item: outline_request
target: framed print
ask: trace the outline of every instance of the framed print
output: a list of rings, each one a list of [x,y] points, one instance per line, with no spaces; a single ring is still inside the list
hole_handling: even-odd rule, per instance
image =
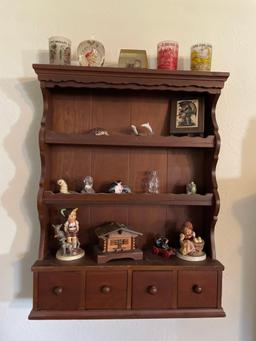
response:
[[[120,52],[118,64],[119,67],[130,68],[148,68],[148,63],[147,54],[145,50],[135,50],[125,49],[121,49]]]
[[[204,97],[195,96],[193,97],[186,97],[174,98],[171,103],[170,131],[171,134],[192,134],[196,133],[200,134],[204,132]]]

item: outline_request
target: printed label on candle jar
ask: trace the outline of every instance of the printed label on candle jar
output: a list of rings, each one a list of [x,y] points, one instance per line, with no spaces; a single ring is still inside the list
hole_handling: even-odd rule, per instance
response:
[[[166,41],[167,42],[160,42],[158,45],[157,61],[158,69],[164,69],[175,70],[177,69],[178,57],[178,43],[174,42],[170,42]]]

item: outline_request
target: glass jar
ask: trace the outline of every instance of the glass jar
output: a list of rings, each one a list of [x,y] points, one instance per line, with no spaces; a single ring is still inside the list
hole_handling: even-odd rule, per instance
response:
[[[158,172],[155,170],[153,170],[148,172],[148,175],[146,183],[146,191],[149,193],[153,193],[158,194],[159,192],[159,184],[160,186]]]
[[[205,44],[197,44],[192,46],[191,49],[191,70],[206,71],[210,71],[211,69],[212,49],[212,45],[203,43]]]
[[[160,69],[177,70],[178,58],[178,52],[179,46],[177,42],[173,41],[163,41],[158,43],[157,48],[157,68]]]

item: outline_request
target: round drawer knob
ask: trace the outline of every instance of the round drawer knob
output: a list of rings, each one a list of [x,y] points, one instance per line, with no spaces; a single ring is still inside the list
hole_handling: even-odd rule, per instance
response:
[[[157,287],[153,285],[151,286],[149,286],[148,289],[148,293],[152,295],[156,295],[158,291]]]
[[[53,292],[56,296],[60,296],[62,294],[63,290],[63,288],[61,287],[55,287],[53,288]]]
[[[203,290],[201,286],[198,285],[194,285],[193,288],[193,292],[198,293],[196,294],[201,294]]]
[[[109,286],[102,286],[101,288],[101,292],[104,294],[106,294],[110,293],[111,290]]]

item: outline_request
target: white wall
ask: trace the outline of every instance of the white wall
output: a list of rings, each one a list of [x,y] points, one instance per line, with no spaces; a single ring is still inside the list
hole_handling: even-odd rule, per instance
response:
[[[1,169],[0,186],[0,228],[1,232],[0,245],[0,341],[56,340],[103,340],[108,341],[149,340],[173,341],[196,340],[254,341],[256,337],[256,322],[255,288],[256,283],[255,262],[256,220],[254,214],[256,207],[256,159],[255,146],[256,114],[255,97],[256,25],[255,20],[256,0],[193,0],[147,0],[70,1],[0,0],[0,73],[1,77],[0,84],[0,165]],[[189,47],[196,42],[207,41],[213,44],[213,70],[232,72],[217,107],[222,143],[217,175],[220,189],[222,207],[216,229],[217,258],[225,264],[223,291],[223,305],[228,317],[221,319],[190,319],[83,321],[28,321],[27,316],[31,308],[32,282],[30,267],[36,258],[39,238],[39,227],[36,209],[36,198],[40,169],[37,142],[37,137],[42,109],[42,101],[38,83],[31,66],[33,62],[47,62],[48,37],[52,35],[63,35],[71,39],[74,51],[79,42],[92,36],[103,42],[106,48],[106,59],[108,63],[116,63],[120,48],[146,49],[150,57],[151,66],[155,65],[156,44],[163,39],[179,40],[183,67],[188,67]]]

